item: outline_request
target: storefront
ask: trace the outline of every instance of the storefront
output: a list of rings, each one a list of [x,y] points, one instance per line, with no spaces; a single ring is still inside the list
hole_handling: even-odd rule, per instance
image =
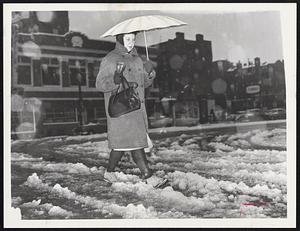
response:
[[[95,84],[101,61],[104,56],[109,52],[114,49],[115,43],[98,40],[94,40],[87,38],[84,34],[77,32],[70,32],[64,35],[41,33],[35,33],[31,34],[21,33],[18,34],[17,51],[17,62],[15,66],[16,73],[12,75],[12,88],[24,88],[23,99],[38,99],[40,103],[39,111],[40,115],[35,120],[35,129],[36,135],[45,136],[53,135],[72,134],[72,130],[82,121],[82,124],[105,123],[106,119],[103,94],[96,89]],[[12,113],[13,124],[11,129],[15,132],[18,122],[20,111]],[[150,88],[147,100],[150,101],[157,98],[152,96]],[[149,52],[151,60],[155,60],[155,56],[150,47]],[[23,111],[22,118],[29,117],[33,120],[33,115],[25,115]]]

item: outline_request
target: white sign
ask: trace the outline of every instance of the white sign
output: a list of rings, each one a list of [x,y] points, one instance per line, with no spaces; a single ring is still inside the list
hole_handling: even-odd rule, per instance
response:
[[[248,86],[246,89],[246,93],[249,94],[255,94],[260,92],[260,86],[258,85],[250,85],[252,86]]]

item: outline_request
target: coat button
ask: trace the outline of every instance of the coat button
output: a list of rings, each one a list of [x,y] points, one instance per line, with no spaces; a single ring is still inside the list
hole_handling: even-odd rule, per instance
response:
[[[131,69],[131,68],[129,68],[128,70],[130,73]]]

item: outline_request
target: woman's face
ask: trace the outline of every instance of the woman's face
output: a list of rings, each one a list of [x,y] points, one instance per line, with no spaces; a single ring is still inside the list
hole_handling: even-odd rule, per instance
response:
[[[129,52],[134,48],[135,42],[135,34],[125,34],[123,38],[124,46],[127,50]]]

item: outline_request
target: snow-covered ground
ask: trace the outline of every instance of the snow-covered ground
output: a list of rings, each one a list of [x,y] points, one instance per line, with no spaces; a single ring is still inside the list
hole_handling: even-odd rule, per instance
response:
[[[243,133],[199,132],[192,135],[184,134],[177,137],[170,137],[157,140],[153,140],[155,148],[149,158],[150,166],[156,170],[156,174],[169,179],[169,185],[163,189],[155,189],[141,181],[138,176],[139,172],[128,153],[124,155],[118,169],[118,182],[109,187],[103,182],[102,178],[108,158],[107,140],[99,141],[98,135],[70,137],[59,137],[38,139],[30,141],[13,141],[11,158],[12,162],[12,206],[21,209],[23,219],[69,219],[88,218],[92,219],[117,218],[246,218],[287,217],[287,198],[286,131],[283,127],[268,130],[264,128],[260,130],[251,130]]]

